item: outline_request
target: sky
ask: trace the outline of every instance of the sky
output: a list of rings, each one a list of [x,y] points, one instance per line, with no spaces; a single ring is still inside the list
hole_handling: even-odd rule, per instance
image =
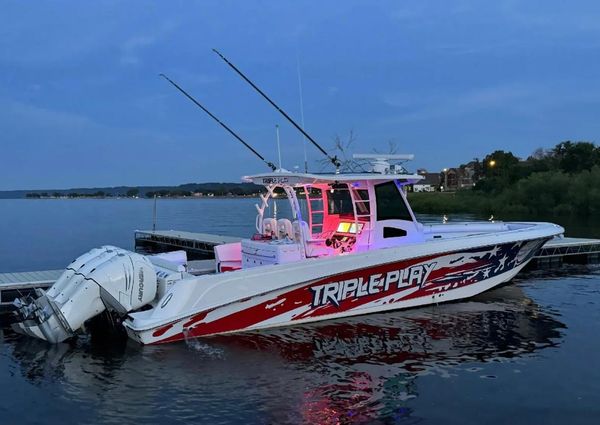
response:
[[[264,165],[157,74],[164,73],[181,85],[268,159],[277,163],[275,124],[280,126],[283,167],[291,170],[303,164],[303,137],[210,50],[216,47],[299,122],[301,116],[298,68],[301,75],[305,130],[327,149],[332,149],[336,135],[345,140],[353,133],[352,153],[388,152],[391,141],[400,153],[416,154],[409,168],[434,171],[458,165],[501,148],[525,158],[538,147],[549,148],[564,140],[598,141],[600,125],[600,2],[594,1],[301,1],[47,1],[29,2],[2,0],[0,18],[0,190],[140,185],[174,185],[191,182],[239,181],[240,176],[265,171]],[[313,147],[306,145],[310,170],[320,171],[322,155]]]

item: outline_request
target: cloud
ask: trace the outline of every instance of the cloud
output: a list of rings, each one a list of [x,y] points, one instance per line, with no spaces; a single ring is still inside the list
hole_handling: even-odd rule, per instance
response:
[[[61,187],[106,184],[121,184],[128,181],[137,184],[156,180],[156,169],[164,161],[165,151],[174,158],[184,156],[185,146],[191,144],[185,136],[172,136],[141,128],[126,128],[104,125],[86,116],[9,100],[0,99],[0,107],[4,113],[0,115],[0,125],[3,129],[2,144],[4,152],[1,158],[4,162],[0,170],[0,190],[23,188]]]
[[[35,125],[40,126],[51,127],[69,132],[75,132],[82,129],[88,133],[97,132],[103,137],[108,136],[115,138],[115,145],[120,145],[118,139],[134,136],[139,139],[141,144],[145,145],[149,144],[162,145],[172,143],[172,137],[142,128],[111,126],[98,122],[87,116],[53,109],[38,107],[33,105],[12,101],[4,102],[0,99],[0,107],[21,122],[28,126]],[[164,99],[166,95],[156,95],[158,99]],[[108,143],[112,143],[110,139],[106,139]]]
[[[137,65],[141,63],[141,56],[143,51],[164,40],[167,36],[178,28],[179,24],[174,20],[168,19],[155,28],[155,30],[151,33],[138,34],[128,37],[120,46],[121,54],[120,63],[126,65]]]
[[[464,115],[481,111],[502,109],[527,114],[536,112],[529,107],[547,98],[538,86],[522,84],[504,84],[495,86],[484,87],[463,92],[449,93],[428,93],[424,94],[406,93],[387,93],[382,96],[383,103],[391,107],[404,109],[408,112],[395,116],[398,121],[413,121]],[[528,105],[524,109],[523,105]]]
[[[600,4],[597,2],[588,2],[585,7],[586,10],[576,8],[574,5],[567,2],[551,2],[545,3],[543,9],[537,5],[532,3],[510,0],[506,0],[498,3],[500,10],[504,16],[515,24],[522,26],[531,31],[542,31],[548,35],[561,36],[580,32],[583,33],[595,33],[600,32],[600,22],[597,17],[600,10]]]
[[[14,2],[10,4],[4,4],[0,16],[0,61],[12,65],[18,64],[23,66],[36,65],[61,64],[74,59],[80,58],[100,49],[113,39],[119,28],[120,16],[114,16],[109,20],[102,20],[102,14],[100,10],[87,4],[79,3],[72,3],[68,6],[61,6],[53,2],[48,3],[40,2],[33,9],[21,2]]]
[[[513,104],[514,103],[530,97],[537,92],[535,87],[524,85],[517,85],[509,84],[483,88],[465,93],[457,98],[456,104],[469,108],[491,108]]]
[[[121,58],[120,60],[122,64],[131,65],[137,65],[140,61],[139,54],[141,50],[148,47],[152,45],[157,42],[157,37],[153,36],[143,35],[139,35],[130,38],[124,42],[121,46]]]
[[[204,73],[198,72],[194,72],[180,68],[176,68],[171,70],[167,70],[167,74],[180,81],[187,86],[197,86],[209,84],[213,84],[221,81],[221,78],[211,74]]]
[[[44,127],[67,127],[72,130],[79,129],[86,127],[96,125],[89,118],[79,115],[67,113],[55,110],[43,108],[20,102],[4,100],[0,102],[5,115],[18,120],[17,122],[23,122],[32,125]]]
[[[535,118],[543,117],[546,111],[554,108],[571,104],[596,103],[600,102],[600,95],[593,91],[582,93],[580,89],[574,82],[566,81],[560,83],[552,82],[509,83],[477,88],[460,92],[454,91],[427,93],[392,92],[383,94],[381,99],[384,104],[392,108],[398,109],[400,113],[394,113],[383,121],[397,122],[418,121],[441,118],[467,116],[487,111],[508,112],[522,117]]]
[[[500,0],[487,4],[485,8],[478,7],[476,2],[468,1],[424,1],[400,6],[389,13],[390,19],[407,32],[419,34],[419,41],[424,49],[455,55],[493,54],[512,55],[522,50],[546,48],[555,49],[559,46],[583,49],[596,48],[600,47],[600,20],[596,19],[600,12],[600,3],[591,1],[579,6],[560,1],[547,1],[542,8],[538,3],[512,0]]]

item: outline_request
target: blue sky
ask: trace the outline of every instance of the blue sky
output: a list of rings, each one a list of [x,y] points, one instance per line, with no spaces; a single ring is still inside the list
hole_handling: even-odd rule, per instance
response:
[[[323,2],[293,1],[45,2],[2,1],[0,27],[0,190],[185,183],[207,181],[238,181],[241,175],[264,170],[263,165],[199,110],[157,75],[163,71],[184,87],[267,157],[277,159],[274,125],[280,123],[284,166],[289,169],[303,163],[302,137],[210,51],[216,46],[294,117],[300,118],[297,59],[301,66],[306,130],[326,147],[333,146],[333,138],[355,132],[355,152],[387,151],[388,141],[396,142],[401,152],[417,155],[412,167],[438,171],[501,148],[525,157],[538,147],[550,147],[565,139],[598,141],[600,121],[600,2],[528,1],[366,1]],[[311,169],[319,170],[317,150],[307,145]]]

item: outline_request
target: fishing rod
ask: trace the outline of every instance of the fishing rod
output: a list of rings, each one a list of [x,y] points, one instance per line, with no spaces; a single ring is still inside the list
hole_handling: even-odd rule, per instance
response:
[[[217,50],[215,49],[211,49],[223,60],[238,74],[248,83],[261,95],[279,112],[316,147],[329,159],[336,168],[337,173],[341,164],[337,156],[331,156],[299,125],[282,109],[276,104],[259,88],[250,80],[234,65]]]
[[[176,83],[164,74],[160,73],[159,76],[163,77],[201,109],[212,118],[233,136],[245,146],[253,153],[270,167],[274,172],[277,168],[272,162],[268,161],[258,152],[231,129],[208,110],[203,106],[194,98],[183,89]]]

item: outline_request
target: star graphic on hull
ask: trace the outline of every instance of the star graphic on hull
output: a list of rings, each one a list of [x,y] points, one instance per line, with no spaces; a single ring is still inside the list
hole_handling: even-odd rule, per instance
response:
[[[490,258],[494,257],[498,255],[499,250],[498,246],[494,246],[490,252]]]
[[[501,270],[505,268],[505,265],[507,258],[508,257],[504,256],[499,259],[499,264],[495,271],[497,271]]]

